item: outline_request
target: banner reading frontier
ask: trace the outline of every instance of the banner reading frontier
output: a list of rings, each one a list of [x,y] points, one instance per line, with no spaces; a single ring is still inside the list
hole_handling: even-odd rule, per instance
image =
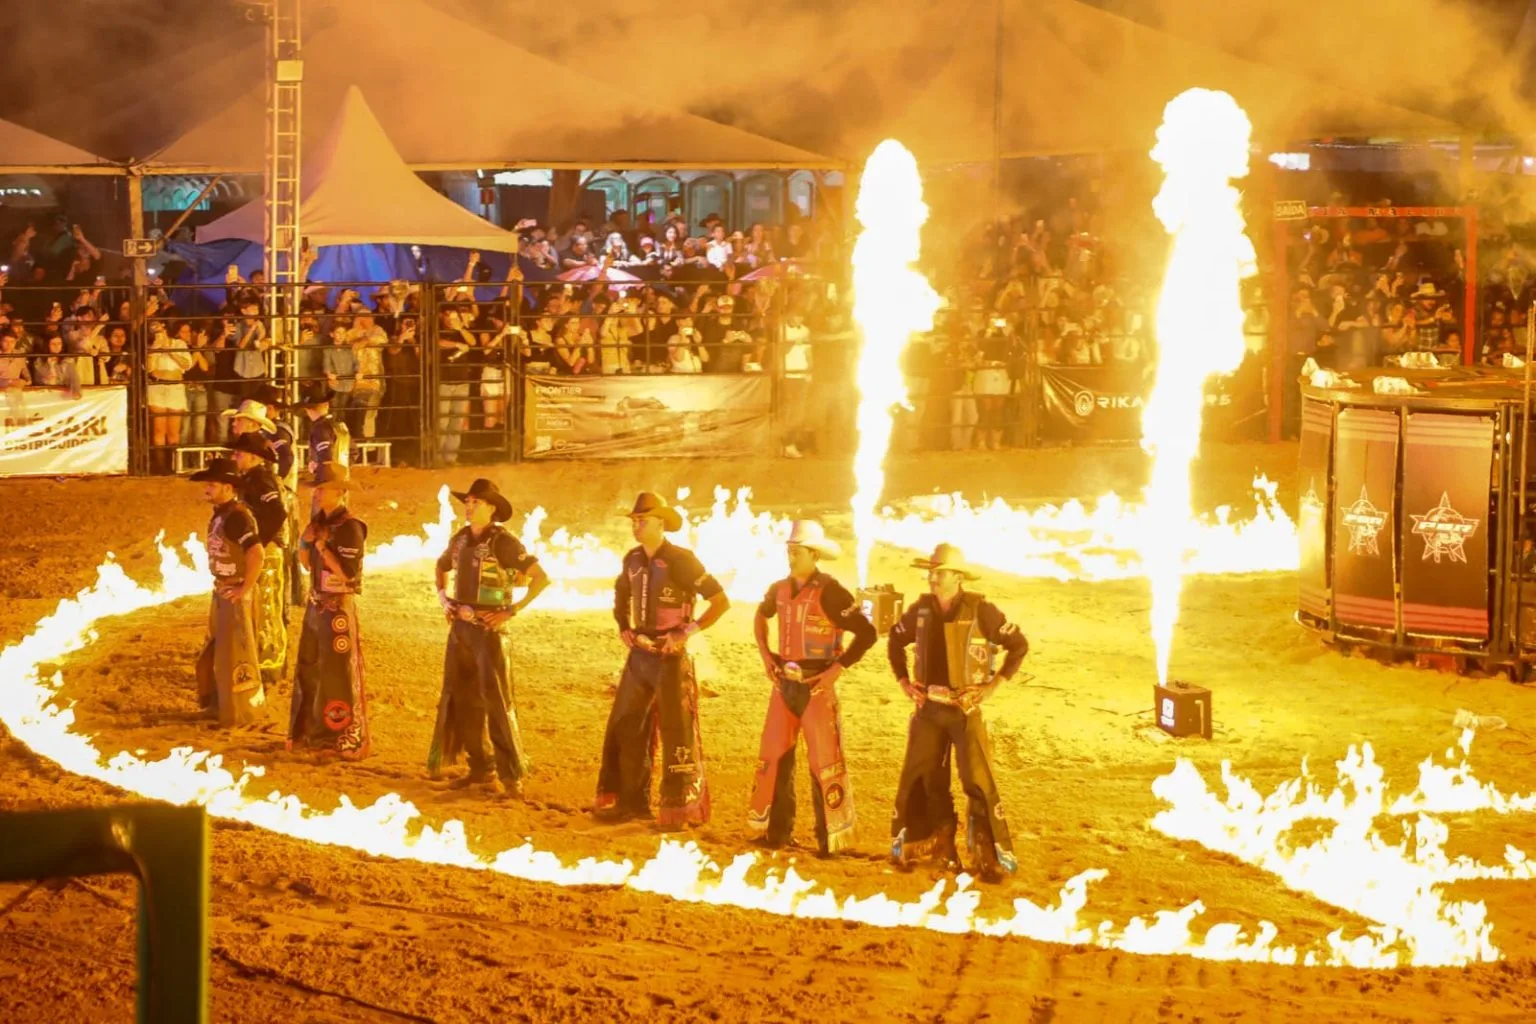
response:
[[[527,376],[523,446],[526,458],[627,458],[647,456],[696,456],[727,457],[771,451],[771,379],[761,375],[681,375],[588,376],[584,377]]]
[[[0,395],[0,477],[98,475],[127,474],[128,468],[127,390],[123,387],[88,388],[77,398],[60,391],[40,389],[13,390]]]

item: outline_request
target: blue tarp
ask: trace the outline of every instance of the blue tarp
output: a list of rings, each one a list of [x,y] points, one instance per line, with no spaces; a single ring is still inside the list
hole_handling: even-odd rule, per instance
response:
[[[309,283],[366,284],[382,285],[392,281],[448,283],[459,279],[464,272],[469,250],[448,247],[422,246],[419,264],[412,255],[412,246],[401,244],[371,244],[322,247],[308,277]],[[246,240],[223,240],[199,244],[172,242],[166,246],[167,251],[186,266],[171,282],[172,298],[181,308],[211,310],[223,303],[228,265],[235,264],[244,280],[263,268],[263,246]],[[490,268],[491,282],[476,288],[476,301],[493,301],[500,293],[512,255],[487,251],[481,254],[481,264]],[[555,281],[556,273],[539,268],[525,258],[518,257],[526,282]],[[364,302],[371,302],[373,288],[357,288]],[[338,292],[333,289],[329,304],[334,304]]]

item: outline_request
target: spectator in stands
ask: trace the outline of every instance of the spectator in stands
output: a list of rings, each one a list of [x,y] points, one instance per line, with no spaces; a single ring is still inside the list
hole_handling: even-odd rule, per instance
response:
[[[150,321],[151,338],[146,365],[149,382],[146,399],[150,411],[152,442],[150,471],[166,475],[172,472],[171,450],[180,443],[183,419],[188,408],[183,376],[192,363],[192,357],[185,347],[170,336],[162,319]]]
[[[387,380],[386,401],[382,417],[384,434],[392,443],[392,463],[409,466],[419,460],[421,384],[421,369],[416,320],[410,317],[400,319],[398,333],[391,336],[383,356],[384,371]]]
[[[183,421],[180,442],[183,447],[207,444],[207,423],[209,406],[208,389],[213,370],[214,358],[208,347],[210,338],[206,324],[183,321],[177,326],[176,343],[186,349],[190,362],[183,375],[187,401],[187,415]]]
[[[481,334],[480,371],[480,397],[482,401],[483,428],[488,431],[500,429],[504,422],[506,387],[507,340],[516,328],[510,324],[504,324],[498,331]]]
[[[699,344],[699,335],[691,317],[679,317],[674,320],[675,333],[669,337],[667,344],[668,370],[673,373],[701,373],[711,358],[711,353]]]
[[[385,332],[375,323],[373,313],[365,308],[357,313],[347,339],[354,356],[354,381],[348,413],[349,428],[352,438],[373,439],[376,435],[376,423],[385,388],[383,353],[387,340]]]
[[[16,332],[8,325],[0,328],[0,391],[18,390],[27,387],[31,382],[28,360],[18,352]]]
[[[31,378],[33,387],[61,389],[76,397],[80,394],[74,358],[67,353],[65,340],[61,333],[54,332],[47,334],[43,353],[32,357]]]
[[[104,322],[97,319],[97,312],[93,306],[78,306],[75,311],[72,325],[66,336],[66,349],[77,357],[76,374],[81,386],[93,386],[99,382],[96,376],[97,358],[105,352],[107,346]]]
[[[707,264],[717,270],[723,270],[727,263],[732,262],[734,251],[732,241],[728,236],[724,225],[716,219],[712,224],[704,255]]]
[[[670,277],[683,265],[684,257],[683,249],[679,241],[678,227],[674,224],[668,224],[664,230],[663,239],[657,254],[657,260],[663,277]]]
[[[787,259],[799,259],[804,258],[808,251],[809,247],[803,222],[795,220],[788,225],[784,242],[780,245],[778,255]]]
[[[601,320],[599,345],[601,370],[604,375],[630,373],[632,366],[633,357],[630,340],[642,331],[637,317],[638,303],[631,295],[622,295],[608,307],[608,315]]]
[[[595,374],[599,369],[593,347],[593,338],[579,317],[566,317],[560,324],[555,347],[555,359],[557,372],[573,375]]]
[[[1001,450],[1004,426],[1004,406],[1012,386],[1009,369],[1014,341],[1006,319],[992,321],[976,348],[972,382],[976,418],[976,447],[985,450]]]
[[[326,382],[332,393],[330,401],[330,413],[335,420],[346,424],[350,430],[352,425],[348,416],[356,383],[357,367],[357,357],[350,338],[351,319],[343,316],[333,318],[330,334],[330,344],[324,347],[322,354],[323,371]]]
[[[467,330],[457,309],[447,308],[440,313],[437,334],[437,345],[439,362],[438,415],[439,450],[445,465],[455,465],[458,459],[463,433],[468,427],[471,383],[478,374],[478,366],[472,354],[475,347],[475,336]]]
[[[264,381],[267,376],[267,361],[266,352],[271,344],[264,322],[260,318],[260,308],[258,303],[248,298],[240,307],[241,318],[233,363],[233,371],[236,378],[236,392],[240,398],[248,397],[256,385]]]
[[[576,236],[572,240],[569,248],[559,262],[562,271],[567,271],[587,266],[594,266],[599,262],[596,256],[589,250],[587,238],[583,236]]]
[[[748,329],[749,324],[735,315],[736,300],[731,294],[724,294],[712,300],[714,317],[707,316],[709,309],[707,301],[701,332],[704,346],[710,354],[707,364],[708,373],[741,373],[752,367],[761,367],[761,356]]]
[[[132,354],[126,349],[127,329],[120,324],[110,324],[107,329],[105,351],[98,357],[97,378],[102,384],[120,385],[127,384],[131,378],[133,370]]]

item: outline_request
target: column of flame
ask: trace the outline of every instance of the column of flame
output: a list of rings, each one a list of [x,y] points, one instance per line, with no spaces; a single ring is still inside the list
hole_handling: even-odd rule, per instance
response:
[[[1150,525],[1142,539],[1142,556],[1152,589],[1151,623],[1159,682],[1167,681],[1172,632],[1178,617],[1184,565],[1192,540],[1191,464],[1198,454],[1205,383],[1211,375],[1236,370],[1245,351],[1239,281],[1254,272],[1255,254],[1240,209],[1240,193],[1229,182],[1247,175],[1251,127],[1247,116],[1228,93],[1193,88],[1168,102],[1151,156],[1165,169],[1165,183],[1154,201],[1154,211],[1172,237],[1170,258],[1156,315],[1158,358],[1156,381],[1143,413],[1143,447],[1155,460],[1145,496]]]
[[[858,444],[854,460],[855,492],[851,502],[859,584],[867,583],[868,561],[879,527],[878,505],[884,486],[886,457],[892,429],[892,408],[906,403],[907,395],[899,359],[912,334],[929,329],[940,299],[914,265],[920,252],[920,231],[928,216],[915,157],[898,142],[888,139],[878,146],[867,161],[857,197],[856,214],[862,228],[852,255],[853,314],[862,338],[855,380],[859,395],[857,419]]]

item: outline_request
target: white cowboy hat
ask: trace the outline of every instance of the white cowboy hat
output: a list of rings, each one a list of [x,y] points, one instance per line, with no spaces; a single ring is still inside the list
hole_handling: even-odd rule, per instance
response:
[[[806,547],[817,553],[822,559],[833,560],[841,557],[841,548],[836,542],[826,537],[823,526],[818,522],[813,520],[797,520],[792,523],[791,531],[786,544]]]
[[[978,575],[966,561],[963,554],[959,548],[949,543],[941,543],[935,548],[931,557],[927,559],[917,559],[912,562],[913,566],[931,571],[936,570],[952,571],[961,575],[963,579],[972,580],[978,579]]]
[[[267,415],[263,405],[251,399],[245,399],[237,409],[228,409],[222,410],[220,415],[224,417],[247,419],[255,423],[264,431],[270,433],[275,432],[276,426]]]

